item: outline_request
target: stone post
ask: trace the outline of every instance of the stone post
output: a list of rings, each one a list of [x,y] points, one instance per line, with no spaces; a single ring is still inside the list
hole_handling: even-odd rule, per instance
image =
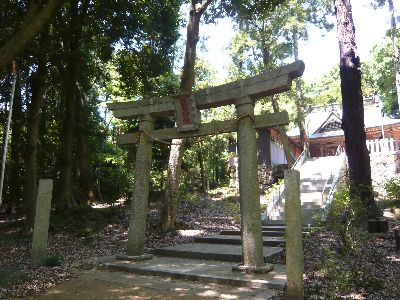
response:
[[[236,107],[236,112],[238,120],[238,128],[237,130],[239,162],[239,179],[241,222],[242,248],[244,267],[253,268],[265,268],[263,250],[262,227],[260,212],[260,200],[258,178],[258,166],[256,140],[256,135],[253,118],[254,114],[254,101],[249,97],[242,97],[237,100]]]
[[[152,160],[152,142],[151,137],[144,132],[151,133],[154,128],[154,119],[149,115],[143,115],[139,122],[139,128],[140,132],[136,155],[136,164],[134,182],[134,191],[131,205],[130,220],[128,236],[127,255],[134,256],[138,256],[143,255],[144,250],[146,226],[147,209],[148,203],[149,189],[150,175]]]
[[[289,300],[304,299],[303,280],[303,272],[304,266],[303,257],[302,232],[302,219],[300,193],[300,173],[296,170],[285,170],[284,178],[285,186],[285,208],[286,230],[286,257],[287,279],[287,294]]]
[[[32,260],[33,264],[40,265],[44,263],[47,256],[47,250],[48,234],[50,214],[53,183],[52,179],[40,179],[39,181],[38,192],[36,202],[36,212],[35,216],[33,236],[32,247]]]

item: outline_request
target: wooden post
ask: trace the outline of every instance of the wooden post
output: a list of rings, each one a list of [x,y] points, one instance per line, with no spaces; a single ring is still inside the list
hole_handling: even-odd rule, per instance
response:
[[[263,250],[262,227],[260,213],[260,201],[258,181],[258,168],[256,140],[256,135],[254,127],[254,103],[251,98],[246,96],[238,99],[236,106],[236,112],[238,120],[238,143],[239,165],[239,184],[240,196],[241,218],[241,227],[243,254],[243,259],[244,267],[255,268],[261,268],[265,267]]]
[[[132,199],[130,217],[130,222],[128,236],[127,255],[134,256],[138,256],[143,255],[144,249],[146,225],[146,221],[148,201],[149,191],[150,175],[152,159],[152,142],[151,137],[147,134],[152,132],[154,128],[154,119],[149,115],[145,115],[140,118],[139,125],[140,137],[137,147],[133,197]]]
[[[300,198],[300,172],[296,170],[285,170],[284,181],[285,179],[285,202],[286,236],[286,256],[287,278],[287,295],[289,300],[300,300],[304,299],[303,280],[303,274],[304,264],[303,260],[302,229],[301,201]]]

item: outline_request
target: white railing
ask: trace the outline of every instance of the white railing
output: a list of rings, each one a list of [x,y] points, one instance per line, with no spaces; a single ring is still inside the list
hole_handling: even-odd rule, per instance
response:
[[[337,185],[340,178],[340,176],[346,165],[346,156],[343,147],[338,146],[335,155],[340,158],[340,163],[337,164],[335,169],[331,170],[331,173],[324,185],[323,189],[321,193],[322,214],[321,221],[325,222],[333,199],[333,196],[337,189]]]
[[[271,205],[268,205],[267,209],[265,211],[262,215],[262,219],[263,223],[268,221],[268,216],[274,211],[278,211],[280,207],[281,208],[283,200],[283,194],[285,190],[285,186],[283,181],[282,184],[278,186],[277,190],[270,196],[271,201]],[[306,148],[297,159],[291,168],[291,169],[295,169],[298,170],[304,162],[309,155],[309,152]]]
[[[400,150],[400,140],[395,140],[392,138],[389,139],[385,138],[386,139],[367,140],[366,144],[368,149],[371,154],[376,153],[394,153],[399,150]]]

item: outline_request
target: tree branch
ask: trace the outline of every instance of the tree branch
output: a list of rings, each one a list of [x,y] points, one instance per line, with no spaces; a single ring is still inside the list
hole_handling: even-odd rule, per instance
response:
[[[204,2],[198,12],[201,16],[202,15],[211,3],[212,2],[214,1],[212,0],[207,0],[205,3]]]
[[[0,70],[13,60],[16,56],[20,54],[36,36],[43,28],[46,23],[51,19],[53,15],[56,11],[62,4],[64,0],[48,0],[47,4],[45,4],[40,10],[39,8],[40,4],[36,1],[32,1],[29,7],[25,17],[23,23],[18,31],[4,46],[0,48]]]

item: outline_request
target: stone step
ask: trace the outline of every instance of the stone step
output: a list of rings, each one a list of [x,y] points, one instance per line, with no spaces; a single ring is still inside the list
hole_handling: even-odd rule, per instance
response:
[[[219,261],[211,261],[203,260],[168,257],[158,257],[156,256],[149,260],[141,261],[140,263],[134,262],[111,259],[102,263],[103,268],[113,270],[134,273],[142,275],[164,276],[176,279],[197,281],[234,286],[241,286],[250,288],[269,289],[283,290],[286,284],[286,266],[274,263],[274,269],[270,272],[266,274],[246,274],[232,271],[232,268],[235,264],[231,262]]]
[[[195,243],[201,243],[220,244],[241,245],[242,243],[241,236],[239,235],[216,235],[214,236],[207,236],[195,237],[194,239]],[[263,245],[266,246],[282,246],[286,243],[284,238],[280,237],[263,237]]]
[[[275,226],[266,225],[262,226],[262,230],[265,231],[284,231],[286,230],[286,226],[283,224],[281,225],[273,225]]]
[[[221,261],[238,262],[238,263],[243,261],[242,254],[242,246],[240,245],[209,244],[203,243],[193,243],[189,244],[184,244],[155,249],[155,254],[159,256],[165,256],[185,258],[196,259],[216,260]],[[263,247],[265,261],[267,262],[278,256],[283,252],[283,248],[279,247]]]
[[[316,221],[313,217],[315,214],[319,212],[320,208],[302,208],[302,219],[303,225],[307,226],[308,224],[315,225]],[[274,221],[280,221],[280,223],[284,223],[285,221],[285,213],[284,211],[282,212],[274,213],[269,216],[269,220]]]
[[[262,235],[264,236],[271,237],[280,237],[284,236],[284,231],[278,230],[274,230],[276,231],[262,231]],[[221,231],[221,235],[241,235],[241,231],[237,230],[223,230],[225,231]]]

